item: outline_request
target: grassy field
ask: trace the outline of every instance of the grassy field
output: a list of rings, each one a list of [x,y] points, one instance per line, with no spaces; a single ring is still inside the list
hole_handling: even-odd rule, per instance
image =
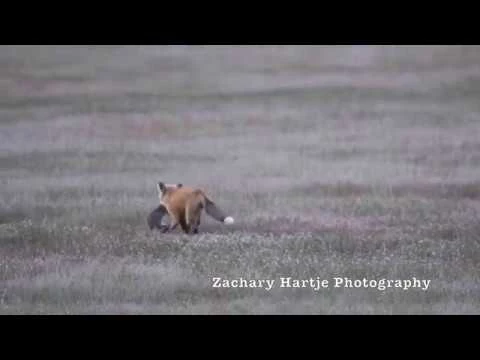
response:
[[[480,314],[480,47],[428,47],[178,46],[0,46],[0,314]],[[237,222],[229,227],[204,216],[199,235],[190,236],[180,233],[162,234],[148,230],[146,216],[157,204],[156,181],[201,186]],[[329,288],[213,288],[212,278],[275,279],[278,286],[281,278],[329,280]],[[334,277],[375,280],[430,279],[429,289],[412,288],[334,287]]]

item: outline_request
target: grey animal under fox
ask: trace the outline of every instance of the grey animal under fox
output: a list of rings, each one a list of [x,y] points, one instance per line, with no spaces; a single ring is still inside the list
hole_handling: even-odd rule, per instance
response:
[[[152,211],[150,213],[147,218],[147,223],[151,231],[152,230],[156,229],[160,230],[163,230],[168,227],[168,225],[162,223],[163,217],[167,214],[167,210],[164,205],[160,205]]]

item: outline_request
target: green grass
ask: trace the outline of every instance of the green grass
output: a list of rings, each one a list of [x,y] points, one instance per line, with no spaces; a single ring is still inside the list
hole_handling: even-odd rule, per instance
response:
[[[0,57],[0,297],[0,314],[474,314],[479,313],[480,205],[480,141],[478,104],[480,57],[479,47],[290,47],[272,46],[232,47],[44,46],[2,46]],[[198,236],[149,232],[145,218],[157,204],[156,181],[177,182],[202,187],[237,222],[229,227],[204,216]],[[212,277],[258,279],[328,279],[332,285],[334,277],[404,280],[415,278],[431,280],[429,289],[321,288],[281,289],[212,288]]]

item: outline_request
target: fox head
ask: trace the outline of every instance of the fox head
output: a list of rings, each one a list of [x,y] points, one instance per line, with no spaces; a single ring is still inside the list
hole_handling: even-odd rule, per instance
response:
[[[157,184],[157,188],[158,194],[160,201],[164,200],[164,199],[168,198],[169,195],[177,189],[181,188],[184,185],[180,183],[176,184],[166,184],[163,182],[158,182]]]

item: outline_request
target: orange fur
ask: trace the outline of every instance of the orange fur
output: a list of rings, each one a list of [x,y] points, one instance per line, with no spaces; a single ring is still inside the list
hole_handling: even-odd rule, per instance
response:
[[[205,206],[206,196],[200,189],[195,189],[191,187],[168,187],[161,196],[161,204],[165,206],[172,220],[171,230],[179,224],[185,233],[197,232],[200,223],[201,213]]]
[[[223,213],[203,191],[197,188],[188,187],[181,184],[167,185],[163,183],[159,182],[157,186],[160,202],[166,209],[171,219],[171,224],[169,230],[174,230],[179,224],[185,233],[198,233],[202,212],[202,210],[206,210],[206,213],[219,221],[224,221],[226,217]],[[229,217],[230,221],[225,223],[232,223],[233,219]]]

